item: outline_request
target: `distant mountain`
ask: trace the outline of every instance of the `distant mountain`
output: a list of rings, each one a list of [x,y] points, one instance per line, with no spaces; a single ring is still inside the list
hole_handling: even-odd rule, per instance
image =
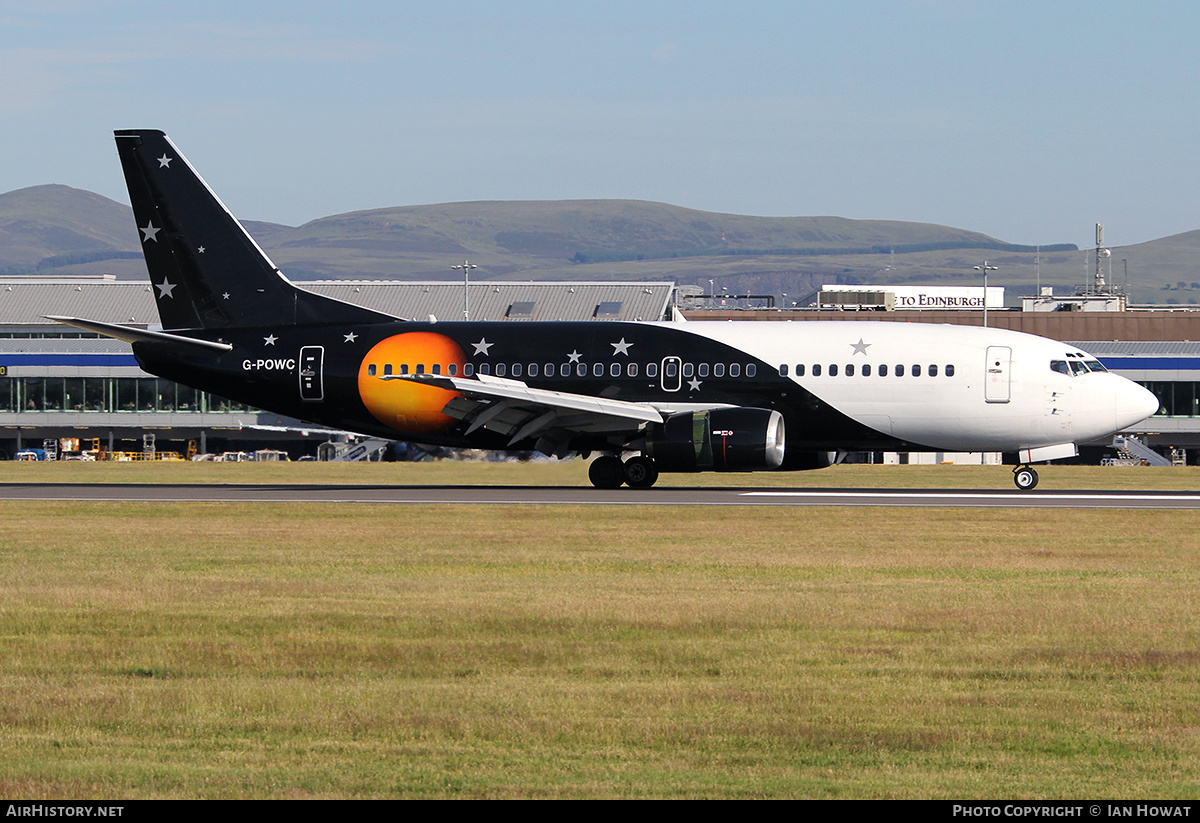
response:
[[[672,280],[709,289],[804,297],[824,283],[978,284],[973,268],[984,260],[999,267],[990,282],[1008,287],[1010,300],[1040,284],[1061,293],[1089,280],[1094,267],[1090,251],[1067,245],[1041,248],[1040,258],[1032,247],[1008,244],[980,233],[931,224],[822,217],[775,218],[711,213],[641,200],[468,202],[378,209],[325,217],[298,227],[247,221],[247,229],[291,279],[456,279],[450,267],[467,259],[480,266],[473,276],[478,279]],[[130,208],[91,192],[49,184],[0,194],[0,273],[112,273],[122,278],[146,277]],[[1200,230],[1111,251],[1110,282],[1124,283],[1126,266],[1134,298],[1142,302],[1200,302]]]
[[[31,270],[41,264],[60,265],[112,258],[115,253],[126,256],[139,253],[131,208],[96,194],[62,185],[45,185],[22,189],[0,195],[0,271]]]

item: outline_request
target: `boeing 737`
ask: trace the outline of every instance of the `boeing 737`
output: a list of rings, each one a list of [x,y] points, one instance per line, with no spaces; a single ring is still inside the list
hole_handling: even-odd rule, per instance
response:
[[[316,424],[393,439],[453,447],[595,454],[588,475],[597,488],[650,487],[662,472],[786,470],[826,467],[834,454],[855,451],[1002,451],[1020,454],[1013,480],[1025,491],[1038,483],[1032,463],[1077,455],[1077,443],[1098,440],[1154,414],[1159,404],[1152,392],[1105,370],[1096,358],[1064,343],[1004,330],[962,326],[876,322],[414,322],[312,293],[291,284],[162,131],[122,129],[115,137],[163,330],[149,330],[68,317],[52,319],[128,342],[143,370],[188,386]]]

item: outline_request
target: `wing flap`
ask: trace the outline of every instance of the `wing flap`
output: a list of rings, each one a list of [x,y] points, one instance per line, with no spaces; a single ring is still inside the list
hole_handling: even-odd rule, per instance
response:
[[[649,424],[664,422],[663,414],[647,404],[533,388],[520,381],[486,376],[471,378],[426,374],[409,375],[383,375],[379,379],[418,382],[457,392],[459,396],[451,400],[442,410],[444,414],[468,422],[468,433],[481,428],[511,437],[509,445],[557,430],[584,433],[632,433]]]

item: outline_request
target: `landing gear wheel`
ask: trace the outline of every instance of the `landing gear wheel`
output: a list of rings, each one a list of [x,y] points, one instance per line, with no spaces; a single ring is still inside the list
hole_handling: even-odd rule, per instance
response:
[[[1017,487],[1022,491],[1029,491],[1036,487],[1039,479],[1037,473],[1032,467],[1026,466],[1018,466],[1014,471],[1014,481]]]
[[[653,459],[646,456],[636,456],[627,460],[624,464],[624,482],[632,488],[649,488],[657,481],[659,473]]]
[[[604,455],[595,459],[591,464],[588,471],[589,479],[595,487],[602,489],[616,489],[621,486],[625,478],[624,468],[620,459],[612,455]]]

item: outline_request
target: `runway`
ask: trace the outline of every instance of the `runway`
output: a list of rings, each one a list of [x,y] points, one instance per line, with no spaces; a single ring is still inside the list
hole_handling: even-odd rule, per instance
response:
[[[748,488],[699,488],[660,486],[645,490],[600,490],[589,487],[419,486],[307,484],[72,484],[0,483],[0,500],[21,501],[223,502],[316,503],[419,505],[473,504],[478,505],[709,506],[760,506],[1062,508],[1200,509],[1200,492],[1086,490],[1082,491],[1037,490],[1030,492],[999,490],[925,489]]]

